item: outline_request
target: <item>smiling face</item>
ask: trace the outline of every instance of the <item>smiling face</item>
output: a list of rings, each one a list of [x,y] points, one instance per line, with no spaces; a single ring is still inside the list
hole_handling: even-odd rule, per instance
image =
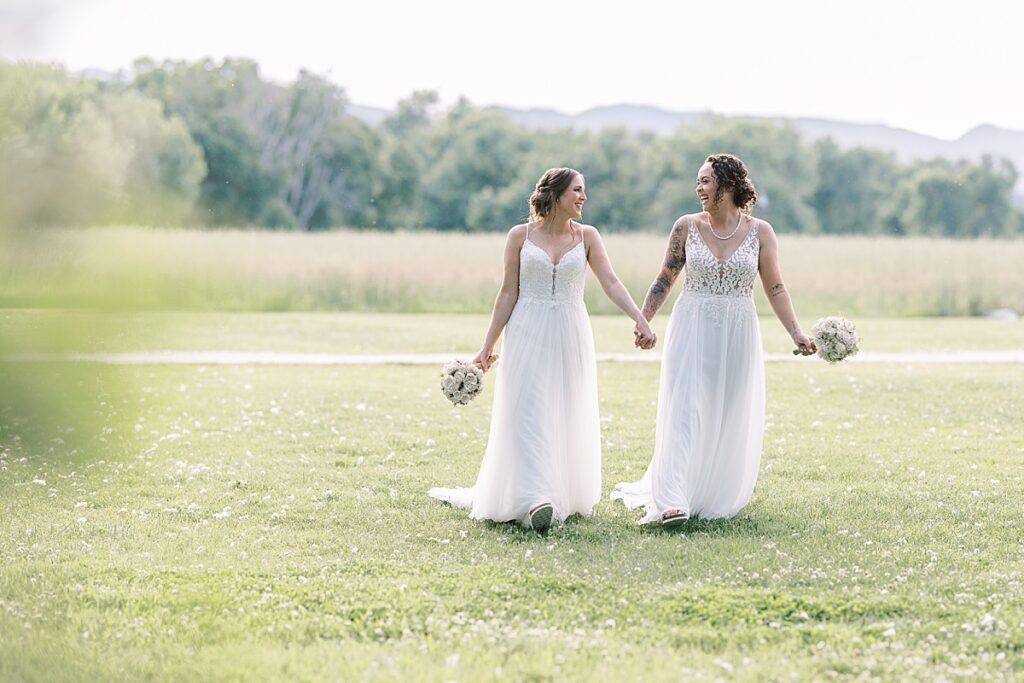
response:
[[[711,162],[705,162],[698,172],[696,182],[695,191],[703,209],[708,210],[716,204],[716,195],[718,191],[719,183],[712,166]]]
[[[556,205],[558,214],[567,218],[578,219],[582,218],[582,208],[587,199],[585,191],[585,180],[582,175],[576,174],[569,186],[559,197]]]

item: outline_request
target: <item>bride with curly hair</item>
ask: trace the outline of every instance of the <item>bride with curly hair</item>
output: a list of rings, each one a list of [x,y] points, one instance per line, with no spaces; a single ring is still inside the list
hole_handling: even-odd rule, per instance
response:
[[[612,494],[630,508],[643,507],[646,513],[639,523],[660,522],[668,527],[683,524],[689,517],[731,517],[750,501],[758,473],[764,427],[765,400],[763,354],[758,319],[752,295],[754,279],[759,275],[770,304],[803,356],[816,352],[815,341],[802,332],[780,272],[777,241],[772,225],[750,214],[758,198],[744,163],[733,154],[710,155],[698,171],[695,191],[704,211],[680,217],[673,225],[663,266],[646,295],[642,313],[649,322],[666,300],[679,274],[685,269],[683,292],[677,299],[669,321],[663,351],[653,457],[641,481],[618,484]]]

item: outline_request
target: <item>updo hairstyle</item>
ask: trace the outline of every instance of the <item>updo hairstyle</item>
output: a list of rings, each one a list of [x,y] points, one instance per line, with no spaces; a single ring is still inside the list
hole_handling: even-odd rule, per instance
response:
[[[573,168],[561,167],[547,170],[537,182],[534,190],[529,198],[530,214],[530,221],[537,221],[549,216],[554,210],[559,197],[570,187],[577,175],[583,176]]]
[[[711,164],[717,180],[718,184],[713,203],[717,204],[725,192],[732,192],[734,203],[742,211],[749,214],[757,200],[757,193],[748,176],[748,171],[743,161],[737,156],[730,154],[715,154],[707,157],[706,162]]]

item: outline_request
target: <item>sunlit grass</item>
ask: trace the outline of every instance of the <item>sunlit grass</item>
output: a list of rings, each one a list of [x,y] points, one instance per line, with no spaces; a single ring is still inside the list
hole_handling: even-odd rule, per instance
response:
[[[0,307],[90,307],[254,311],[349,311],[483,313],[489,310],[499,283],[503,235],[417,232],[379,233],[345,231],[315,234],[228,230],[212,232],[137,228],[44,231],[0,254]],[[1024,240],[950,240],[921,238],[843,237],[808,237],[781,234],[780,245],[784,276],[801,313],[813,316],[836,314],[877,317],[976,315],[1001,306],[1024,311]],[[645,233],[605,235],[614,267],[635,298],[642,299],[661,263],[665,235]],[[615,311],[591,277],[587,293],[588,306],[595,314]],[[771,314],[762,294],[757,292],[758,306],[763,315]]]
[[[58,309],[0,309],[0,323],[8,352],[119,352],[149,350],[221,350],[377,354],[446,353],[475,356],[489,323],[488,314],[254,313],[172,312],[143,312],[127,313]],[[855,318],[863,352],[927,352],[977,350],[1024,350],[1024,322],[966,318],[915,318],[899,319]],[[631,320],[620,314],[590,316],[598,352],[634,352]],[[785,353],[791,349],[789,337],[774,317],[761,317],[763,345],[770,353]],[[669,310],[665,310],[652,325],[663,339]],[[804,328],[810,328],[815,318],[803,315]]]
[[[103,386],[134,388],[98,397],[92,407],[108,428],[91,435],[89,446],[68,459],[60,449],[42,453],[0,432],[0,679],[9,680],[407,680],[719,680],[837,679],[928,680],[1014,679],[1024,675],[1024,575],[1024,435],[1019,428],[1024,388],[1002,367],[833,366],[813,363],[768,366],[768,425],[758,487],[751,505],[733,520],[692,523],[678,534],[637,528],[634,514],[604,499],[590,519],[574,519],[543,537],[508,525],[481,524],[425,495],[428,486],[472,483],[486,439],[490,396],[455,411],[439,395],[436,367],[325,368],[171,367],[99,368]],[[651,448],[658,367],[610,363],[599,366],[605,488],[641,475]]]

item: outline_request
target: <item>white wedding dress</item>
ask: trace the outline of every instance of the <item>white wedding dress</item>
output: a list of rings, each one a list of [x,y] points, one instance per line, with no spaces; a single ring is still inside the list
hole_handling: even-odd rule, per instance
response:
[[[587,262],[582,237],[554,264],[547,253],[531,241],[528,234],[520,251],[519,296],[504,331],[501,353],[494,380],[494,395],[488,444],[473,488],[431,488],[429,495],[470,510],[471,518],[499,521],[519,521],[530,527],[528,511],[539,504],[552,503],[555,524],[574,514],[588,515],[601,496],[601,450],[593,334],[583,298]]]
[[[691,517],[714,518],[732,516],[749,502],[758,475],[764,427],[764,366],[759,326],[751,291],[758,272],[759,244],[756,221],[736,251],[724,260],[716,258],[690,220],[685,247],[685,288],[673,307],[665,339],[660,380],[655,446],[652,460],[641,481],[618,484],[610,497],[620,499],[630,508],[645,507],[646,514],[639,523],[657,522],[665,511],[676,509],[687,511]]]

